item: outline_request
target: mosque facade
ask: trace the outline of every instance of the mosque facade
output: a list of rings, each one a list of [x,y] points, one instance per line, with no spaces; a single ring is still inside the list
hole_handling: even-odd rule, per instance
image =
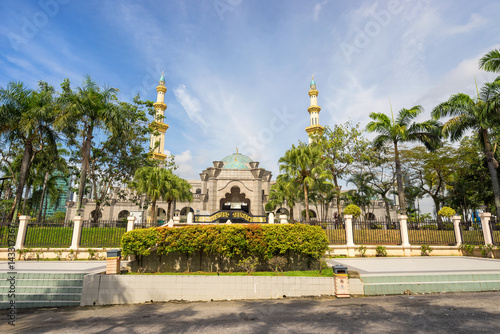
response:
[[[177,202],[171,207],[172,211],[178,210],[181,221],[185,221],[188,213],[192,212],[195,217],[201,217],[199,221],[211,221],[224,213],[239,213],[249,219],[260,222],[265,221],[265,205],[268,201],[270,189],[273,184],[271,171],[261,167],[259,162],[255,161],[236,150],[236,152],[212,163],[212,166],[208,167],[201,172],[199,180],[186,180],[190,183],[193,196],[192,202]],[[104,206],[100,215],[102,219],[109,220],[123,219],[130,215],[134,215],[140,221],[145,221],[148,210],[142,209],[141,198],[128,188],[114,188],[108,206]],[[166,109],[165,98],[165,78],[162,72],[157,91],[157,101],[154,105],[155,111],[155,117],[150,126],[156,130],[151,136],[150,147],[154,158],[163,161],[168,157],[164,154],[165,142],[165,133],[169,126],[164,123]],[[310,123],[305,129],[309,137],[309,143],[313,134],[322,134],[324,130],[319,121],[319,114],[321,109],[318,105],[318,93],[314,78],[312,78],[309,92],[310,104],[308,108]],[[84,199],[83,215],[84,219],[91,219],[96,203],[91,199]],[[383,201],[373,201],[372,218],[385,216],[385,209]],[[166,220],[168,203],[157,201],[157,215],[160,223]],[[76,206],[74,202],[67,201],[66,219],[71,220],[76,214]],[[294,206],[293,216],[298,220],[304,215],[305,211],[304,205],[300,203]],[[310,207],[313,219],[322,215],[313,203]],[[336,203],[331,203],[328,212],[333,216],[337,208]],[[397,216],[393,207],[391,215]],[[284,210],[290,211],[285,205]]]

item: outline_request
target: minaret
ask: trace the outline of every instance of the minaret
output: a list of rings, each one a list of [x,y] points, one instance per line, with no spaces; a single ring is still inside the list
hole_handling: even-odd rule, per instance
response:
[[[312,78],[309,91],[310,101],[310,106],[308,109],[310,116],[310,126],[306,127],[305,130],[309,137],[309,144],[313,143],[312,142],[312,135],[315,134],[322,135],[323,131],[324,131],[324,127],[320,125],[319,120],[319,113],[321,109],[317,104],[317,100],[318,92],[316,89],[316,84],[313,76]]]
[[[162,75],[160,79],[159,84],[156,88],[157,92],[157,102],[153,104],[155,111],[155,117],[154,121],[150,125],[158,134],[151,133],[150,148],[154,150],[152,154],[154,159],[161,160],[161,161],[165,160],[167,156],[164,153],[165,133],[169,126],[163,122],[164,118],[164,113],[167,107],[165,103],[165,94],[167,90],[165,86],[165,77],[162,71]],[[159,142],[159,146],[155,147],[157,142]]]

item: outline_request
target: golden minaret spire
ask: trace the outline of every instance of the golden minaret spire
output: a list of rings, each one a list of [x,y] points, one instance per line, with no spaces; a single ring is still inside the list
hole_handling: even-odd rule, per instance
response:
[[[155,111],[155,117],[153,121],[150,125],[158,134],[153,133],[151,134],[150,147],[153,151],[153,158],[163,161],[168,157],[164,154],[165,138],[165,133],[169,126],[164,123],[164,113],[167,108],[167,106],[164,101],[165,101],[165,94],[167,90],[165,86],[165,78],[163,70],[159,81],[159,85],[156,87],[157,93],[157,102],[153,104]]]
[[[311,144],[313,139],[312,138],[313,134],[317,134],[321,135],[324,131],[324,127],[320,125],[319,120],[319,113],[321,109],[317,104],[317,100],[318,92],[316,89],[316,83],[313,75],[311,80],[309,93],[310,101],[310,106],[308,109],[310,116],[310,126],[306,127],[305,130],[307,132],[309,139],[309,144]]]

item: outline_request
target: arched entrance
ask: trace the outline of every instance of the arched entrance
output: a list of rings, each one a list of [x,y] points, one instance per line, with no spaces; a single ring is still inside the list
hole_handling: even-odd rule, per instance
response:
[[[240,210],[245,212],[250,213],[250,199],[246,198],[245,194],[240,192],[240,188],[237,186],[233,186],[230,191],[230,193],[226,193],[224,198],[220,198],[220,210]]]

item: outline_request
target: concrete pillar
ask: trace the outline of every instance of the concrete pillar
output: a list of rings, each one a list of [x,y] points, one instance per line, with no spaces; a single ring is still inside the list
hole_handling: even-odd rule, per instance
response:
[[[16,241],[15,248],[16,250],[23,249],[24,247],[24,243],[28,224],[31,217],[23,215],[19,217],[19,224]]]
[[[188,212],[187,217],[187,224],[192,224],[193,222],[193,212]]]
[[[271,212],[268,216],[268,223],[270,224],[274,224],[274,213]]]
[[[489,223],[491,217],[491,213],[487,212],[484,212],[479,214],[479,216],[481,220],[481,224],[484,237],[485,245],[492,244],[493,244],[491,232]]]
[[[403,251],[405,256],[411,256],[411,246],[409,240],[407,222],[407,215],[398,215],[398,219],[400,224],[400,230],[402,242]]]
[[[456,241],[456,245],[459,246],[462,244],[462,237],[460,228],[461,216],[457,215],[454,215],[452,218],[454,229],[455,237]]]
[[[229,224],[228,225],[232,224],[231,220],[228,219],[225,224]]]
[[[353,239],[353,229],[352,220],[353,216],[351,215],[344,215],[345,228],[346,238],[347,254],[350,258],[355,256],[355,247]]]
[[[133,230],[135,226],[135,222],[136,218],[135,216],[128,216],[127,219],[127,232]]]
[[[283,215],[283,214],[279,216],[280,222],[280,224],[288,224],[287,217],[287,215]]]
[[[77,250],[80,246],[80,242],[83,224],[83,217],[81,216],[75,216],[74,219],[72,241],[70,249]]]

